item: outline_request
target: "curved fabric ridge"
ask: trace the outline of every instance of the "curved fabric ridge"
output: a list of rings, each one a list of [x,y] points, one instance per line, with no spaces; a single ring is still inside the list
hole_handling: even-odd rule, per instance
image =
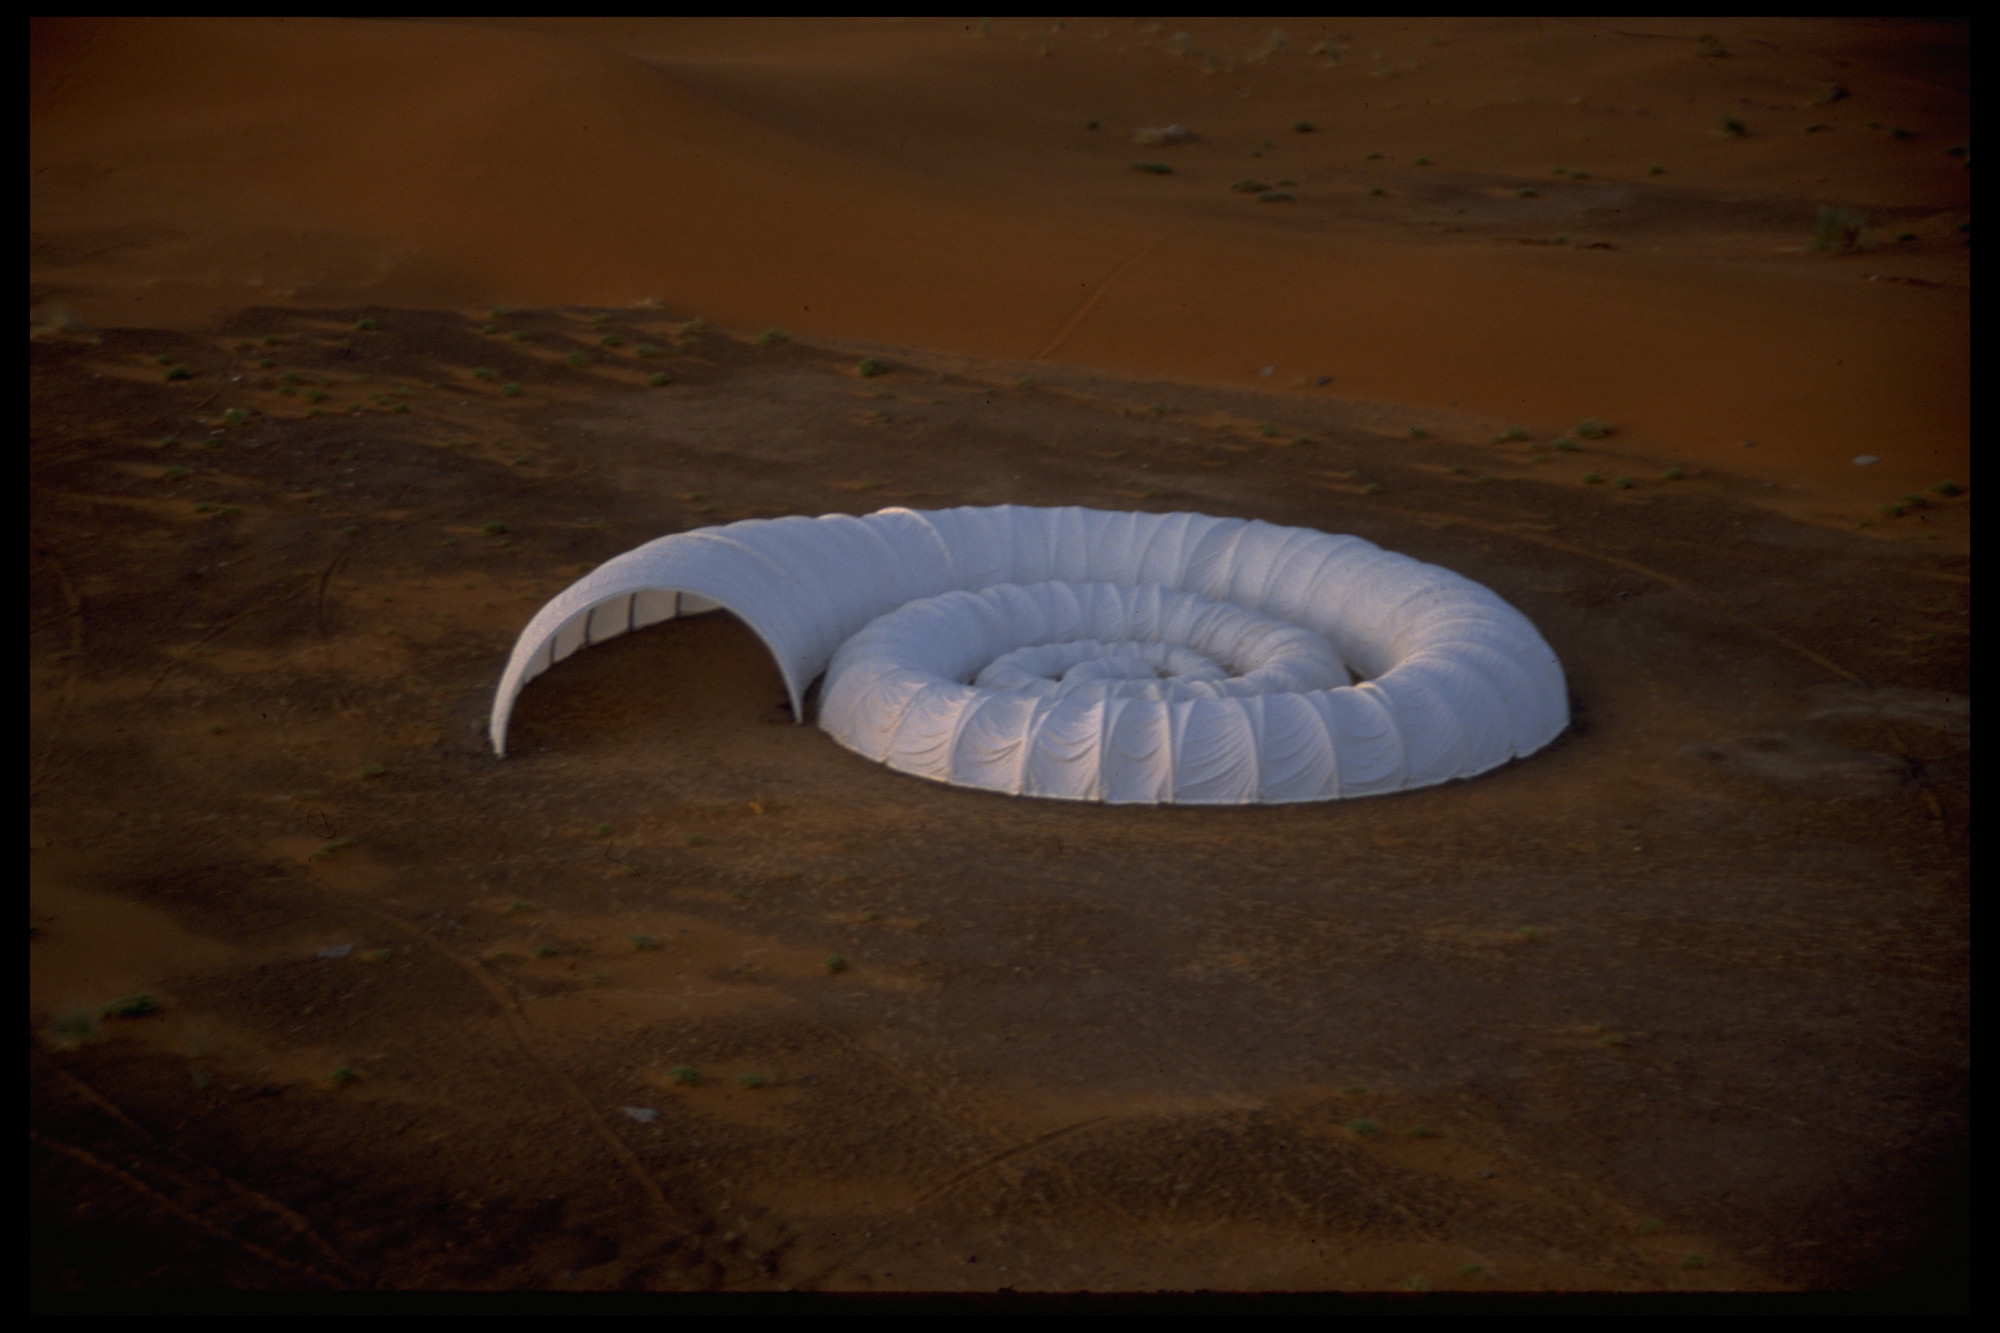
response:
[[[607,562],[547,603],[521,633],[495,696],[489,733],[502,755],[513,705],[528,681],[578,649],[675,616],[725,609],[740,617],[773,653],[799,721],[807,687],[825,672],[818,722],[842,746],[907,774],[1013,794],[1120,803],[1279,804],[1381,794],[1475,776],[1544,747],[1568,726],[1567,684],[1555,654],[1526,618],[1483,585],[1355,538],[1234,518],[1008,506],[753,520],[660,538]]]

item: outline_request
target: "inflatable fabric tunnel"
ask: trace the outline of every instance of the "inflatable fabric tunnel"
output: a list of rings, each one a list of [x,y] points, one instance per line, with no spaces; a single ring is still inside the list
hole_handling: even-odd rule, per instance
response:
[[[1353,537],[1209,516],[1007,506],[754,520],[667,536],[608,561],[546,604],[522,632],[498,688],[489,725],[493,748],[504,756],[510,712],[526,682],[581,648],[677,616],[728,609],[772,651],[800,723],[807,688],[824,673],[818,722],[841,746],[906,774],[1018,795],[1125,803],[1290,803],[1382,794],[1471,777],[1543,748],[1569,725],[1566,680],[1557,657],[1526,617],[1481,584]]]

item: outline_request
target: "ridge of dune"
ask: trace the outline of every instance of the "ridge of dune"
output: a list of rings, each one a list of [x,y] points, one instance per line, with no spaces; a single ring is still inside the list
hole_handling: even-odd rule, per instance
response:
[[[1023,360],[1041,355],[1112,371],[1279,389],[1329,376],[1320,392],[1505,419],[1551,432],[1589,415],[1618,422],[1634,450],[1749,471],[1824,503],[1852,506],[1969,472],[1969,276],[1956,222],[1969,216],[1969,173],[1942,149],[1967,133],[1947,28],[1765,21],[1727,27],[1728,59],[1701,60],[1686,22],[1538,27],[1533,21],[1355,23],[1273,44],[1266,22],[1188,24],[1187,53],[1131,20],[1045,25],[781,20],[434,22],[156,19],[38,26],[31,41],[31,276],[35,295],[100,322],[190,326],[238,304],[627,304],[647,297],[725,325]],[[1920,239],[1838,258],[1804,256],[1815,201],[1848,203]],[[1131,143],[1135,125],[1195,124],[1199,142],[1158,150]],[[1249,174],[1296,182],[1274,207],[1228,186]],[[1838,70],[1855,92],[1815,107],[1817,82]],[[1756,124],[1738,143],[1714,129],[1731,115]],[[1145,155],[1172,158],[1165,176],[1129,170]]]

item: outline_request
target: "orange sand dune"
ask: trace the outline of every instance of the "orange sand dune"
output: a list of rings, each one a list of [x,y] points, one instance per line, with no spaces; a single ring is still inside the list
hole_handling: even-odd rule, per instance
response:
[[[1589,415],[1617,422],[1634,452],[1762,474],[1824,512],[1842,512],[1969,472],[1969,175],[1969,32],[1962,26],[1876,21],[1717,21],[1720,56],[1692,22],[1500,20],[1271,22],[647,20],[431,23],[364,20],[74,20],[31,28],[31,276],[37,301],[95,322],[190,326],[238,304],[623,304],[648,299],[727,325],[1343,396],[1560,430]],[[1832,256],[1808,251],[1819,205],[1868,216],[1867,248]],[[1143,146],[1135,129],[1185,124],[1197,142]],[[1281,188],[1284,200],[1230,188],[1246,178]]]

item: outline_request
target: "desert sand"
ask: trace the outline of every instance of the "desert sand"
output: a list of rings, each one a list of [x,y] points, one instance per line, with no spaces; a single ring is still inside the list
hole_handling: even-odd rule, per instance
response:
[[[193,1290],[1851,1292],[1952,1300],[1969,1253],[1969,29],[1915,21],[387,20],[60,20],[31,24],[31,1270],[41,1294]],[[1475,781],[1369,801],[1246,810],[1086,808],[935,787],[873,767],[789,719],[769,656],[727,615],[671,623],[580,654],[528,687],[505,762],[482,746],[486,706],[516,632],[579,571],[660,534],[751,517],[1007,503],[1204,511],[1360,535],[1482,581],[1529,615],[1565,661],[1576,723],[1550,750]]]

